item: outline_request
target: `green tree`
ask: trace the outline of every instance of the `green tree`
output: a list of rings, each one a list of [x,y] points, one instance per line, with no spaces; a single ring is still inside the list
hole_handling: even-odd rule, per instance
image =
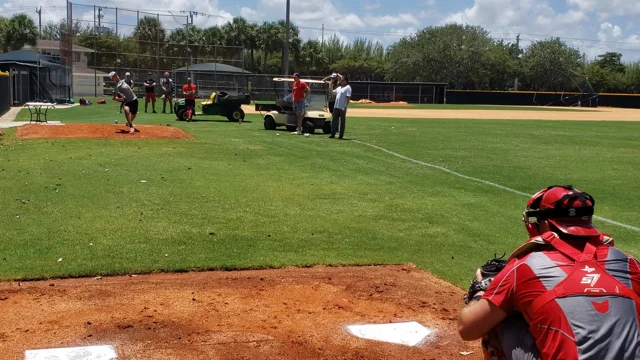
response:
[[[300,50],[297,55],[296,53],[294,66],[295,70],[310,76],[324,74],[328,71],[327,61],[322,50],[322,44],[316,40],[310,40],[305,42],[301,46]]]
[[[166,40],[166,31],[157,17],[148,16],[144,16],[138,23],[133,32],[131,40],[135,41],[139,50],[138,62],[140,67],[149,69],[156,68],[161,52]],[[132,47],[127,44],[128,49]]]
[[[36,46],[39,34],[38,29],[33,20],[25,14],[18,14],[11,17],[6,24],[3,33],[2,46],[4,52],[18,50],[22,49],[25,45]]]
[[[554,38],[533,42],[524,52],[522,59],[523,82],[529,89],[539,91],[561,91],[576,90],[572,78],[572,72],[583,73],[585,62],[584,56],[576,49],[569,46],[564,42],[558,38]]]
[[[594,63],[603,69],[606,69],[614,73],[624,74],[626,70],[625,65],[621,62],[622,57],[622,53],[612,52],[608,52],[597,56],[597,60]]]
[[[496,43],[489,36],[488,32],[479,26],[450,24],[437,27],[431,26],[419,31],[414,35],[402,39],[390,48],[386,65],[387,79],[398,81],[439,81],[448,82],[457,89],[488,87],[492,75],[488,70],[493,66],[491,62],[500,57],[490,55]]]
[[[625,64],[625,69],[624,80],[626,88],[625,87],[626,91],[633,93],[640,93],[640,62],[635,62],[633,63]]]
[[[585,73],[587,79],[595,92],[616,92],[624,90],[625,87],[624,82],[624,75],[620,73],[612,71],[610,68],[603,67],[599,62],[592,62],[586,66]]]

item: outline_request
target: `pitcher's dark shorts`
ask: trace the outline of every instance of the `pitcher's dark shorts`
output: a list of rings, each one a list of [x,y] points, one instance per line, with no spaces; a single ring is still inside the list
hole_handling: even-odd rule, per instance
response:
[[[124,103],[124,107],[125,106],[129,108],[129,112],[133,115],[136,115],[138,111],[138,99],[134,99],[134,100]]]
[[[196,106],[195,100],[185,99],[184,104],[185,104],[185,108],[188,108],[195,109],[195,104]]]

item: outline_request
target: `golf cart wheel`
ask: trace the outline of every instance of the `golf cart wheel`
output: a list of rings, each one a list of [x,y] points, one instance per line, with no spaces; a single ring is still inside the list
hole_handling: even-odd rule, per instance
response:
[[[313,123],[309,121],[305,121],[303,125],[303,129],[304,133],[314,134],[315,130],[315,127]]]
[[[274,118],[270,116],[266,116],[264,122],[264,126],[265,130],[276,130],[277,126],[277,125]]]
[[[232,113],[227,116],[228,120],[232,122],[237,122],[243,120],[244,120],[245,115],[244,111],[240,108],[237,109],[232,112]]]
[[[178,120],[183,121],[187,120],[186,119],[185,117],[186,115],[186,109],[182,109],[177,112],[177,114]]]
[[[294,125],[286,125],[286,127],[287,131],[292,132],[296,131],[297,129],[298,128]]]
[[[323,127],[323,133],[326,134],[330,134],[331,132],[331,121],[325,121]]]

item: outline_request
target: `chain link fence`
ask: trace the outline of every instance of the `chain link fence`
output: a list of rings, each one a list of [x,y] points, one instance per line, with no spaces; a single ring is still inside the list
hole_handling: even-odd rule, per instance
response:
[[[171,74],[178,97],[187,78],[191,77],[195,84],[202,82],[207,88],[228,87],[228,81],[225,77],[233,77],[238,89],[244,88],[245,84],[242,80],[244,73],[244,48],[240,46],[222,46],[215,30],[194,26],[192,14],[184,11],[157,13],[95,5],[69,3],[71,16],[66,20],[72,36],[64,40],[66,48],[73,46],[71,58],[73,64],[74,86],[74,96],[112,96],[115,83],[108,78],[108,73],[115,70],[122,79],[127,72],[134,84],[134,91],[140,95],[145,94],[144,82],[150,76],[158,84],[156,91],[157,95],[161,94],[159,80],[166,71]]]

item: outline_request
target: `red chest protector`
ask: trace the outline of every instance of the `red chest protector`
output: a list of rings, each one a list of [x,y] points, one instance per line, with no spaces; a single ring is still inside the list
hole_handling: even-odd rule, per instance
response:
[[[640,298],[636,293],[607,272],[598,261],[598,249],[611,246],[609,242],[610,238],[602,235],[598,245],[587,241],[583,250],[578,250],[561,239],[554,232],[546,232],[529,243],[545,244],[551,246],[561,253],[575,261],[574,267],[566,278],[558,283],[555,287],[545,292],[533,301],[523,314],[529,323],[535,317],[536,313],[547,304],[556,299],[577,296],[617,296],[632,299],[640,308]]]

